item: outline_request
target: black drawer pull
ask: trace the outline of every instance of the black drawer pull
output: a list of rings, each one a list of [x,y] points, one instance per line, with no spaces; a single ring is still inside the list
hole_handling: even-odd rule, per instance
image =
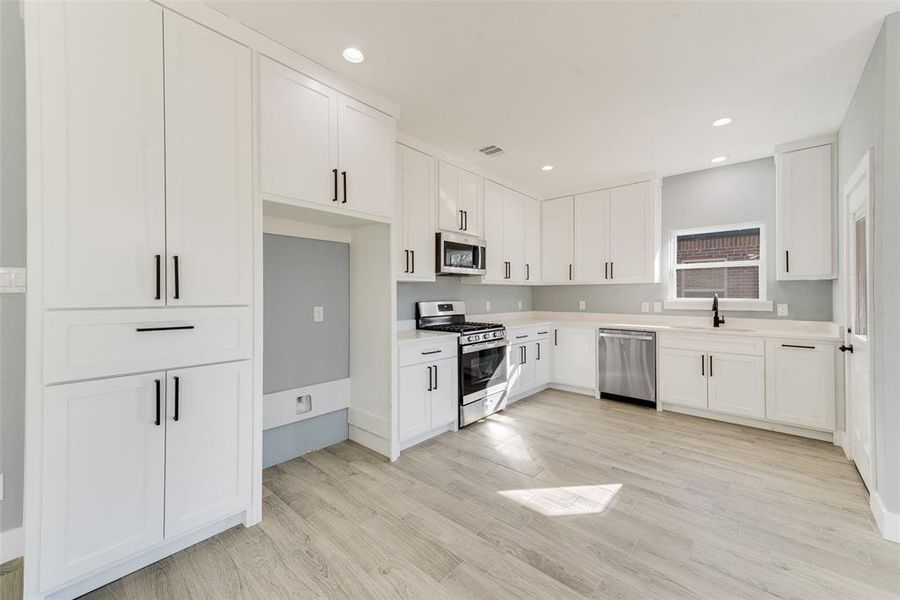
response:
[[[180,407],[180,379],[178,376],[174,376],[174,414],[173,421],[179,421]]]
[[[150,327],[142,327],[136,328],[136,332],[148,332],[159,331],[182,330],[190,330],[195,329],[195,325],[184,325],[180,326],[172,326]]]
[[[343,197],[342,204],[346,204],[348,200],[347,199],[348,194],[347,183],[347,171],[341,171],[343,186]]]
[[[155,258],[156,283],[155,298],[157,300],[161,299],[161,255],[157,254]]]
[[[443,351],[439,349],[439,350],[428,351],[426,352],[421,352],[421,355],[431,355],[435,354],[440,353]]]
[[[528,337],[528,335],[526,334],[524,335],[518,335],[517,334],[516,339],[523,339]]]
[[[174,299],[180,299],[180,279],[179,262],[179,258],[176,254],[174,257],[173,255],[174,269]]]
[[[813,350],[817,348],[815,346],[803,345],[786,344],[782,344],[783,349],[784,348],[806,349],[808,349]]]
[[[155,425],[157,426],[161,425],[161,383],[159,379],[155,379],[155,408],[156,412],[155,421]]]
[[[548,331],[540,331],[539,330],[538,335],[544,335],[548,334]]]
[[[333,202],[338,202],[338,169],[334,168],[333,170],[333,177],[334,191]]]

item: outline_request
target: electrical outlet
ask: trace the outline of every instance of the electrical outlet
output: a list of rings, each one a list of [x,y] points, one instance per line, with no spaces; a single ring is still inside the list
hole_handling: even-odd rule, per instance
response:
[[[306,394],[298,397],[297,398],[296,414],[300,415],[306,413],[311,412],[312,408],[312,398],[310,394]]]
[[[658,313],[662,312],[662,303],[660,302],[654,302],[653,305],[653,312]]]
[[[641,305],[641,311],[644,313],[648,313],[650,310],[650,306],[649,302],[642,302]]]
[[[789,308],[788,304],[777,304],[777,316],[781,317],[785,317],[789,316]]]
[[[324,322],[324,307],[320,306],[314,306],[314,322]]]
[[[586,308],[586,301],[584,300],[579,300],[579,310],[585,310]]]
[[[491,303],[490,301],[486,301],[485,304],[485,309],[487,313],[491,312]]]
[[[523,302],[522,300],[518,300],[517,305],[518,310],[520,310],[521,311],[523,307]]]

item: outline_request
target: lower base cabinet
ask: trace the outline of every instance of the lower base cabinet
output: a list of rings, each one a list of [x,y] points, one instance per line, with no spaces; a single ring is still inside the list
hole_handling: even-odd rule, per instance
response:
[[[513,398],[525,392],[550,384],[552,372],[552,365],[550,345],[548,338],[544,338],[510,345],[508,351],[508,361],[507,365],[509,382],[508,393]]]
[[[724,353],[710,353],[708,357],[708,409],[753,418],[765,418],[765,362],[764,357]]]
[[[697,408],[707,408],[706,354],[700,351],[678,348],[666,348],[660,347],[658,351],[658,397],[660,401],[668,403]]]
[[[766,419],[792,425],[833,431],[835,423],[835,348],[833,344],[821,344],[792,340],[768,340],[766,344],[767,379]]]
[[[557,384],[578,388],[593,390],[596,386],[596,379],[598,368],[596,357],[597,347],[597,329],[588,327],[558,327],[551,331],[553,344],[552,381]]]
[[[45,387],[44,398],[41,589],[49,590],[148,549],[183,532],[238,512],[248,506],[250,490],[251,391],[249,362],[240,362]]]
[[[399,368],[398,431],[401,447],[434,430],[456,423],[458,419],[458,370],[457,359],[455,357],[428,363],[416,364]]]

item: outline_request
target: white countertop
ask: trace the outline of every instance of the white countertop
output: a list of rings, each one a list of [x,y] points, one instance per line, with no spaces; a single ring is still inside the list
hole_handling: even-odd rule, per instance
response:
[[[449,341],[458,337],[457,333],[442,332],[410,329],[398,330],[397,337],[397,343],[403,345],[421,343],[427,343],[436,341]],[[440,338],[446,338],[442,340]]]

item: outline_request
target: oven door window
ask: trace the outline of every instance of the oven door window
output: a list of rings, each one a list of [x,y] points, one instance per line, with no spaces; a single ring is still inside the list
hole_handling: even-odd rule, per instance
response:
[[[470,244],[464,244],[448,241],[443,242],[443,264],[445,267],[466,268],[478,268],[477,259],[477,247]]]
[[[498,386],[504,387],[507,381],[506,360],[506,344],[501,346],[462,354],[461,363],[462,397],[466,397],[478,393],[483,393]],[[472,397],[469,401],[477,399]]]

